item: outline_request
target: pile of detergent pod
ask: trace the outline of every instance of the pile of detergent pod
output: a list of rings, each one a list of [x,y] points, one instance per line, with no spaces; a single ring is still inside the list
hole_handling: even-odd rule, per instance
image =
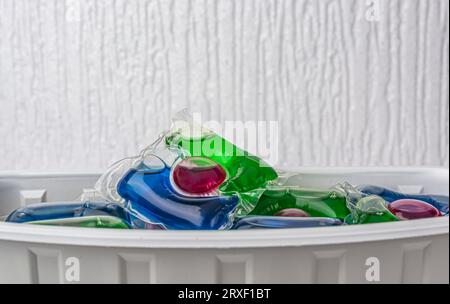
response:
[[[16,210],[7,217],[6,222],[26,223],[46,225],[107,228],[174,230],[214,230],[315,227],[387,222],[444,216],[448,216],[448,197],[433,195],[407,195],[376,186],[353,186],[345,182],[328,189],[315,189],[305,188],[288,182],[292,177],[273,168],[259,158],[241,149],[215,133],[200,126],[196,126],[188,119],[177,121],[170,130],[164,133],[138,156],[125,159],[116,163],[99,179],[93,192],[85,194],[78,202],[35,204]]]

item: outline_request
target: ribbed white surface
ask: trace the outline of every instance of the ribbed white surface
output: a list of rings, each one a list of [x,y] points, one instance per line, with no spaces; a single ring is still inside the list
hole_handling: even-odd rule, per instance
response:
[[[447,0],[380,0],[380,22],[368,22],[365,17],[368,8],[364,0],[190,0],[140,1],[80,0],[0,0],[0,139],[0,169],[63,170],[103,169],[114,160],[136,152],[168,126],[172,111],[188,106],[203,113],[206,119],[278,120],[280,124],[280,161],[291,165],[442,165],[449,166],[449,61],[449,9]]]

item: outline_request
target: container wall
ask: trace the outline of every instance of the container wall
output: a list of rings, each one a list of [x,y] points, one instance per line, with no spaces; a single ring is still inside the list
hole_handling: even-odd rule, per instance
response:
[[[273,248],[225,249],[136,249],[66,246],[0,241],[0,283],[185,283],[378,283],[449,283],[448,247],[448,234],[440,236],[340,245]],[[75,280],[72,272],[73,266],[79,265],[79,281]],[[377,276],[371,275],[372,267],[376,267]],[[75,256],[77,264],[72,263]],[[373,256],[377,259],[374,265]]]

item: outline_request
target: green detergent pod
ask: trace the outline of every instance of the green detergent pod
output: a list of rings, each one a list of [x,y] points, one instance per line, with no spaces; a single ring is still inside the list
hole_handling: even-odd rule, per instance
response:
[[[187,152],[194,157],[205,157],[209,158],[221,166],[227,172],[227,178],[220,188],[223,193],[232,192],[242,193],[265,187],[269,182],[277,179],[278,175],[274,168],[269,165],[260,158],[244,150],[239,148],[229,141],[215,133],[201,126],[196,125],[190,118],[188,114],[184,113],[184,117],[176,120],[171,131],[166,134],[165,139],[166,144],[170,147],[178,147]]]
[[[380,197],[375,195],[371,195],[359,199],[352,209],[352,213],[345,220],[345,224],[366,224],[375,223],[390,222],[399,221],[399,219],[393,214],[389,210],[385,201]]]
[[[67,218],[48,220],[44,220],[28,222],[28,224],[40,225],[57,226],[77,227],[90,228],[101,228],[124,229],[130,229],[130,226],[126,222],[119,218],[111,216],[87,216],[83,217],[79,217]]]
[[[313,217],[324,217],[335,218],[343,220],[350,212],[347,206],[346,195],[340,191],[335,189],[325,190],[307,189],[291,186],[271,186],[261,194],[254,209],[250,213],[250,215],[263,215],[268,216],[275,215],[286,209],[299,209]]]

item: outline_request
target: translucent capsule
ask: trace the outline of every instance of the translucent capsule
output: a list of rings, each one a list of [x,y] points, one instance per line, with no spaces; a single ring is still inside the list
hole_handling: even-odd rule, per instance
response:
[[[436,208],[444,215],[448,215],[449,211],[449,197],[442,195],[413,194],[407,194],[396,192],[386,188],[373,185],[362,185],[357,188],[361,193],[368,195],[376,195],[381,197],[389,203],[399,200],[404,199],[410,199],[419,200],[430,204]]]
[[[171,182],[170,177],[171,168],[167,167],[159,171],[149,169],[142,163],[138,168],[130,170],[119,183],[118,190],[119,195],[126,201],[126,208],[132,216],[152,225],[156,224],[168,229],[191,230],[216,230],[227,229],[232,225],[231,216],[239,201],[238,196],[196,196],[198,197],[187,196],[176,191]]]
[[[300,209],[296,208],[286,208],[288,209],[284,209],[276,213],[275,216],[290,217],[310,217],[310,215],[306,212]]]
[[[257,229],[270,229],[293,228],[307,228],[318,227],[335,226],[339,226],[343,224],[339,219],[329,218],[314,218],[310,217],[306,218],[296,217],[263,216],[248,216],[238,220],[235,224],[232,229],[238,230]]]
[[[183,191],[193,194],[202,194],[211,192],[215,190],[223,183],[227,176],[225,170],[217,163],[207,158],[201,157],[191,157],[181,161],[181,162],[177,164],[173,170],[173,180],[176,186],[178,187]]]
[[[129,224],[123,220],[119,218],[111,216],[87,216],[83,217],[78,217],[58,219],[46,220],[37,221],[29,222],[29,224],[41,225],[56,226],[76,227],[89,228],[98,228],[121,229],[130,229]]]
[[[299,209],[306,213],[312,217],[326,217],[344,219],[350,212],[346,205],[346,198],[344,194],[338,191],[332,190],[306,189],[297,187],[283,186],[273,186],[269,189],[264,191],[260,197],[255,207],[251,212],[250,215],[259,215],[272,216],[286,209]]]
[[[419,219],[424,218],[437,217],[441,216],[441,212],[436,208],[430,204],[423,201],[412,199],[402,199],[393,202],[389,204],[388,209],[396,216],[400,219],[404,220]]]
[[[359,224],[378,223],[385,222],[398,221],[398,219],[395,215],[390,212],[385,201],[380,197],[375,195],[371,195],[360,199],[352,209],[352,214],[344,220],[348,224]]]
[[[41,221],[56,220],[71,218],[79,218],[89,216],[109,216],[119,218],[127,223],[129,220],[128,214],[124,208],[118,204],[105,201],[106,202],[70,202],[48,203],[38,203],[29,205],[18,209],[13,212],[7,217],[6,221],[9,222],[21,223]]]

